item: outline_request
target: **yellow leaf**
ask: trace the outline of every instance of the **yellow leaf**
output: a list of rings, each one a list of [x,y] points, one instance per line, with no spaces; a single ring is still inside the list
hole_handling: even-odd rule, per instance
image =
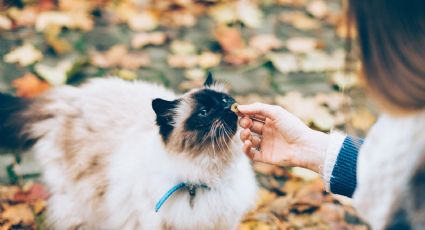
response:
[[[17,204],[19,205],[7,206],[6,206],[4,211],[0,214],[0,219],[6,220],[11,223],[13,224],[17,224],[21,223],[26,224],[32,224],[34,221],[34,215],[31,210],[29,206],[26,204]]]

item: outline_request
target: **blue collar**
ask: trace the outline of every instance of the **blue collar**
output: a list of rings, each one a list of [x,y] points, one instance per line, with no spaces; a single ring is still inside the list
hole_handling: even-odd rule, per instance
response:
[[[166,201],[176,192],[181,189],[185,188],[188,190],[190,197],[190,205],[193,206],[193,199],[196,195],[196,192],[197,188],[201,188],[209,191],[210,187],[207,185],[203,183],[199,183],[197,184],[185,182],[182,182],[174,186],[165,193],[162,197],[156,204],[155,208],[155,212],[158,212],[159,210]]]

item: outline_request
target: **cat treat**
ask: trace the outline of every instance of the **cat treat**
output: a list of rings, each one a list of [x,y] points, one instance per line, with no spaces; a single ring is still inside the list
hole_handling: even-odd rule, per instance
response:
[[[238,104],[237,103],[233,103],[231,106],[231,111],[235,112],[233,113],[238,113],[239,112],[238,108]]]

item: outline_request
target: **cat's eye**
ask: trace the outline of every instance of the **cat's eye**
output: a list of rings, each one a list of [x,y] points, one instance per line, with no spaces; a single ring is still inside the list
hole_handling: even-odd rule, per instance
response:
[[[198,113],[198,115],[202,117],[206,117],[208,115],[208,111],[205,109],[201,109]]]

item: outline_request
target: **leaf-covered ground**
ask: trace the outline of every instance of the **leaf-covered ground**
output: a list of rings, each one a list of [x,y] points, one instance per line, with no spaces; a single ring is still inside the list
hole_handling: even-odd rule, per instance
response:
[[[354,58],[346,58],[344,50],[347,28],[344,21],[343,4],[340,0],[247,0],[229,1],[207,0],[203,1],[187,0],[98,0],[94,1],[76,0],[41,0],[37,1],[5,0],[0,3],[0,91],[11,93],[24,97],[33,97],[50,88],[66,84],[78,85],[88,79],[113,75],[130,81],[135,79],[157,82],[182,92],[201,85],[207,71],[212,71],[218,80],[226,82],[239,103],[260,102],[274,103],[284,107],[295,114],[312,127],[325,132],[336,129],[356,135],[363,135],[375,120],[374,112],[365,99],[356,77],[358,66]],[[317,175],[300,169],[287,169],[259,164],[254,164],[258,179],[262,187],[256,209],[248,214],[240,225],[240,229],[368,229],[357,217],[348,200],[325,193],[322,183]],[[20,186],[4,185],[0,187],[0,229],[30,229],[41,228],[47,193],[41,184],[33,183],[37,178],[37,171],[32,160],[0,156],[0,181],[16,183]]]

